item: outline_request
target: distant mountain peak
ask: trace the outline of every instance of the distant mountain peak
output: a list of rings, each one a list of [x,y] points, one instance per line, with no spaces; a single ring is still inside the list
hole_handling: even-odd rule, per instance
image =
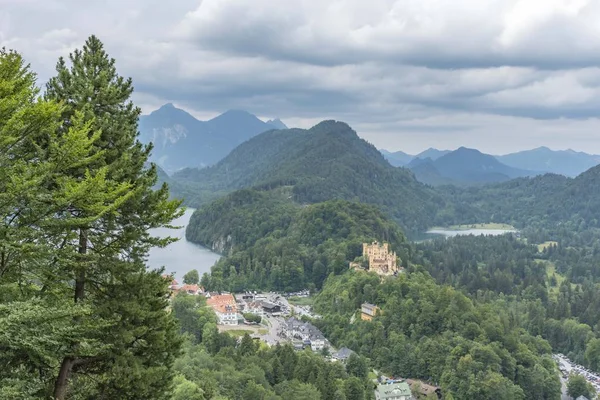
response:
[[[284,123],[278,118],[274,118],[276,119],[271,119],[266,122],[268,124],[275,127],[277,129],[288,129],[288,126]]]
[[[250,115],[254,116],[255,115],[247,111],[238,109],[230,109],[221,114],[222,115]]]
[[[214,164],[224,157],[239,144],[263,132],[271,130],[275,127],[266,123],[247,111],[232,109],[208,121],[200,121],[186,111],[176,107],[173,103],[167,103],[149,114],[141,116],[139,121],[140,139],[142,143],[153,143],[154,147],[151,157],[151,161],[155,162],[168,172],[173,172],[186,167],[201,167]]]

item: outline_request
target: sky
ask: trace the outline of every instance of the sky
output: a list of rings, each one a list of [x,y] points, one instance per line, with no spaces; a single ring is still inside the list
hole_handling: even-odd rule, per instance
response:
[[[204,120],[230,109],[244,109],[264,119],[278,117],[290,126],[307,128],[326,118],[348,122],[360,136],[381,148],[416,153],[427,148],[454,149],[461,146],[473,147],[488,153],[501,154],[545,145],[554,149],[572,149],[600,154],[600,0],[247,0],[0,0],[0,46],[20,51],[38,74],[40,86],[53,75],[56,60],[82,46],[88,35],[96,34],[116,61],[119,74],[132,77],[136,89],[133,100],[147,114],[168,101]]]

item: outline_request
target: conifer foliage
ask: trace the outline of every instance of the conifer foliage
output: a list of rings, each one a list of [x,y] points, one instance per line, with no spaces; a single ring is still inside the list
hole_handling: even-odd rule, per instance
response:
[[[117,74],[114,60],[108,57],[99,39],[93,36],[70,56],[69,63],[61,58],[57,65],[57,75],[48,82],[45,95],[41,100],[35,87],[35,76],[16,52],[0,51],[0,362],[9,368],[0,369],[0,398],[111,399],[167,399],[172,383],[171,366],[179,351],[180,342],[177,325],[167,310],[168,288],[159,271],[147,271],[145,261],[149,247],[167,245],[172,240],[150,237],[148,229],[166,226],[179,215],[179,202],[170,200],[167,186],[152,190],[156,182],[156,168],[147,162],[151,147],[141,145],[137,139],[137,123],[140,111],[130,100],[133,89],[132,81]]]

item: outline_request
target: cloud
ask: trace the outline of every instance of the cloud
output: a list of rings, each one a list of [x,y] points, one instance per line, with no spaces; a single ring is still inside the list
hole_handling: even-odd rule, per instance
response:
[[[600,36],[597,22],[600,18],[600,3],[594,0],[484,0],[386,0],[375,2],[366,2],[362,0],[337,0],[325,2],[318,0],[299,0],[292,6],[287,2],[267,0],[206,0],[194,11],[186,14],[176,31],[179,37],[189,40],[204,48],[216,49],[225,52],[327,65],[334,65],[369,61],[402,63],[438,68],[465,68],[509,65],[548,68],[560,68],[574,66],[596,66],[600,60]]]
[[[204,117],[234,108],[247,110],[263,117],[281,117],[287,124],[307,127],[323,118],[346,120],[363,136],[384,148],[417,150],[433,146],[456,147],[468,144],[501,152],[546,144],[600,152],[600,146],[590,139],[600,127],[600,23],[600,2],[593,0],[379,0],[371,3],[363,0],[300,0],[293,2],[274,0],[179,0],[171,3],[160,0],[108,0],[101,2],[82,2],[78,0],[0,0],[0,45],[21,51],[39,74],[41,84],[52,75],[57,58],[81,46],[88,34],[98,34],[110,55],[116,58],[119,73],[133,78],[136,90],[133,98],[147,113],[169,101]]]

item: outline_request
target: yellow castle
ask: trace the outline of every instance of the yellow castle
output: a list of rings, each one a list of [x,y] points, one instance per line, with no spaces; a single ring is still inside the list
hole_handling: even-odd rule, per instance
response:
[[[397,256],[395,252],[390,252],[388,243],[384,243],[381,245],[376,241],[369,244],[363,242],[363,258],[368,261],[368,271],[375,272],[380,275],[390,276],[396,274],[400,269],[397,264]],[[360,269],[361,267],[359,263],[350,263],[350,268]]]

